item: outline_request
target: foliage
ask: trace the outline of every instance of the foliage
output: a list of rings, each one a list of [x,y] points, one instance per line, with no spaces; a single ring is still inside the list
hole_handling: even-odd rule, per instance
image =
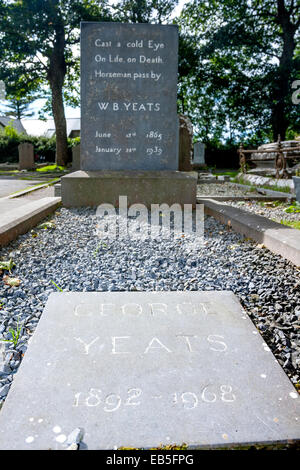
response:
[[[6,340],[2,339],[0,339],[0,341],[5,342],[11,343],[15,346],[13,347],[16,348],[18,344],[21,333],[23,326],[24,325],[20,325],[19,327],[19,320],[18,318],[17,326],[16,330],[12,328],[9,328],[9,332],[11,335],[11,339]]]
[[[178,3],[178,0],[121,0],[117,3],[113,3],[111,6],[113,12],[113,16],[115,20],[123,22],[136,23],[161,23],[168,20],[173,10]]]
[[[5,270],[9,271],[10,273],[12,269],[15,265],[15,264],[12,259],[9,259],[9,261],[0,261],[0,271]]]
[[[283,219],[282,221],[281,219],[281,224],[282,224],[289,227],[300,230],[300,221],[291,221]]]
[[[51,105],[56,131],[56,158],[58,164],[66,164],[68,159],[66,124],[64,109],[64,99],[74,103],[73,96],[79,71],[79,59],[75,56],[74,49],[79,42],[80,28],[80,21],[92,19],[99,21],[105,21],[111,18],[107,5],[109,1],[85,0],[0,0],[0,24],[1,38],[0,61],[0,79],[4,80],[5,84],[16,81],[16,77],[22,77],[22,83],[31,83],[32,91],[41,90],[47,86],[51,89]],[[63,83],[68,84],[65,89]]]
[[[292,104],[291,96],[293,91],[291,85],[292,81],[299,77],[299,50],[296,46],[299,38],[299,21],[300,4],[292,0],[256,0],[252,2],[237,0],[222,0],[206,1],[194,0],[187,5],[179,19],[181,33],[189,36],[194,48],[199,50],[199,60],[196,69],[191,69],[191,73],[180,77],[179,90],[179,108],[183,107],[192,119],[198,137],[207,142],[228,139],[231,143],[254,136],[257,144],[273,139],[277,133],[281,133],[283,139],[300,128],[300,117],[296,106]]]
[[[0,128],[0,163],[9,162],[18,162],[18,144],[28,142],[34,144],[34,152],[38,157],[42,157],[45,162],[55,162],[56,140],[55,136],[50,138],[43,136],[31,136],[23,133],[19,133],[11,126],[6,126],[2,131]],[[69,160],[71,160],[71,149],[80,142],[80,138],[67,139],[68,146]]]
[[[290,205],[290,206],[285,209],[284,209],[286,213],[300,213],[300,204],[296,202],[294,202],[294,203]]]
[[[52,279],[51,281],[58,291],[63,292],[63,289],[58,286]]]

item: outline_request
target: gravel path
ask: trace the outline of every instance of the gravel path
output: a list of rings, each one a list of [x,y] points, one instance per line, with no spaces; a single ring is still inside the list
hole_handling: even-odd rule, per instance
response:
[[[21,280],[19,287],[6,286],[0,276],[0,338],[10,339],[9,328],[17,328],[18,317],[22,328],[19,341],[15,349],[12,343],[0,343],[0,403],[4,401],[28,343],[41,315],[49,294],[57,290],[51,281],[66,291],[168,290],[231,290],[236,294],[275,355],[294,384],[300,384],[300,283],[299,270],[279,256],[246,240],[210,217],[205,219],[205,238],[202,243],[193,235],[162,241],[148,240],[143,242],[139,240],[119,239],[112,242],[99,243],[99,239],[95,236],[96,221],[93,217],[95,213],[92,209],[69,209],[62,208],[53,218],[56,228],[46,230],[40,229],[22,236],[0,251],[0,261],[12,257],[15,263],[11,276]]]
[[[201,196],[205,195],[210,196],[216,195],[223,196],[252,196],[259,193],[254,192],[247,189],[244,189],[235,185],[234,183],[225,182],[220,184],[210,183],[202,183],[197,185],[197,196]]]
[[[296,221],[300,221],[300,209],[300,205],[294,207],[299,211],[299,212],[286,212],[286,210],[290,208],[292,204],[288,203],[275,201],[271,202],[258,202],[253,200],[251,201],[227,201],[226,204],[248,211],[257,215],[261,215],[275,221],[280,223],[282,219],[293,222]]]

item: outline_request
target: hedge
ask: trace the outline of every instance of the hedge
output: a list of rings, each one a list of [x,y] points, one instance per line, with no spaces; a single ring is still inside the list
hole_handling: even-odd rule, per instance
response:
[[[32,143],[34,147],[34,152],[40,161],[55,162],[56,142],[55,136],[50,138],[42,136],[39,137],[27,135],[22,133],[18,133],[12,126],[7,126],[2,130],[0,130],[0,163],[18,163],[19,159],[18,152],[18,144],[27,142]],[[72,147],[80,142],[80,138],[68,139],[69,161],[72,161]]]

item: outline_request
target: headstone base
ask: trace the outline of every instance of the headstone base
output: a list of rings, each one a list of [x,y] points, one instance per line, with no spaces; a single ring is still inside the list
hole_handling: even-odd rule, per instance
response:
[[[140,203],[148,207],[152,204],[160,204],[164,203],[171,205],[175,203],[184,204],[196,204],[197,180],[198,176],[196,172],[162,171],[85,171],[81,170],[68,174],[61,179],[61,190],[62,202],[65,207],[82,207],[95,206],[105,203],[111,204],[115,207],[118,207],[119,196],[127,196],[127,201],[129,206],[133,204]]]

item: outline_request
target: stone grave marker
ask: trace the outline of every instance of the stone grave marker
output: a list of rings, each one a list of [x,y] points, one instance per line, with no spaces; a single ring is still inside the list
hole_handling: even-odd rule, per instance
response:
[[[186,443],[191,447],[216,446],[253,443],[269,443],[300,439],[300,402],[298,394],[233,293],[228,291],[210,292],[141,292],[55,293],[51,295],[0,414],[0,449],[64,449],[67,445],[67,436],[77,428],[83,429],[83,449],[116,449],[120,447],[145,448]]]
[[[34,146],[30,143],[26,142],[26,143],[19,144],[18,148],[19,156],[19,170],[28,169],[28,170],[33,169],[35,168],[34,153]]]
[[[178,170],[178,131],[177,108],[178,26],[168,25],[81,22],[81,158],[83,170]]]
[[[194,152],[193,163],[196,164],[205,165],[205,144],[201,143],[202,142],[198,142],[194,144]]]
[[[179,171],[191,171],[192,167],[193,145],[193,127],[191,121],[188,116],[180,114],[179,117]]]
[[[128,206],[138,202],[150,208],[152,204],[189,204],[196,205],[197,181],[197,173],[193,171],[190,163],[183,166],[179,160],[179,147],[182,147],[182,138],[179,146],[179,121],[177,113],[178,35],[178,25],[126,24],[114,22],[81,22],[81,124],[80,169],[61,178],[62,203],[66,207],[97,206],[105,202],[117,206],[120,196],[127,196]]]
[[[77,171],[75,170],[80,170],[81,166],[80,155],[80,143],[72,148],[72,170]]]

